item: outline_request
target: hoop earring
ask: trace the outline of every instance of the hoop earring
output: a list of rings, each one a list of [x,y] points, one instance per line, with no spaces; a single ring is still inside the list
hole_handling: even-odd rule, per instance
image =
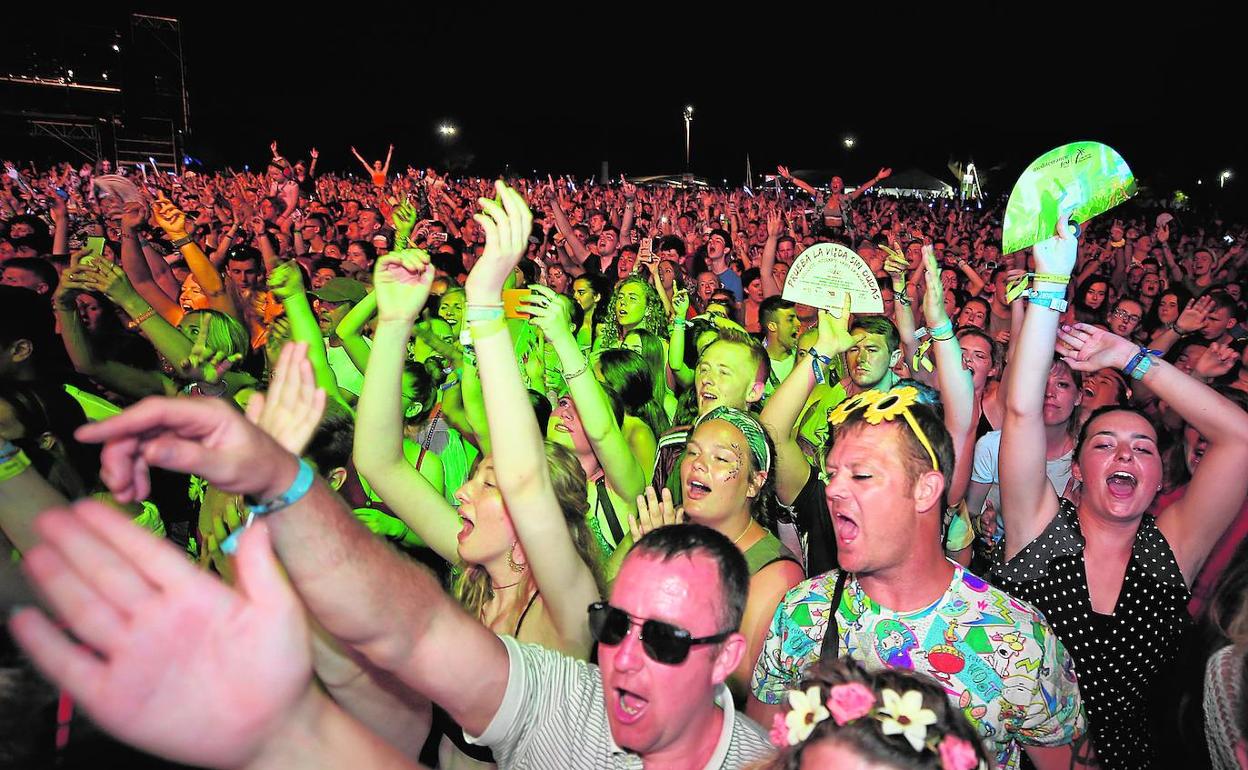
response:
[[[525,563],[517,563],[514,558],[514,549],[518,542],[519,541],[513,541],[513,543],[507,554],[507,564],[512,571],[518,574],[524,573],[528,568],[527,562]]]

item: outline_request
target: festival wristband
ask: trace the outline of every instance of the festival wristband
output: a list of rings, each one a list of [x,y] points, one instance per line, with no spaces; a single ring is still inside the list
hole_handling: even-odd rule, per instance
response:
[[[181,238],[174,240],[171,245],[175,249],[179,250],[183,247],[193,243],[193,238],[189,235],[188,235]]]
[[[833,363],[831,357],[822,355],[813,346],[807,351],[810,356],[812,369],[817,385],[825,383],[825,376],[820,366],[821,363],[825,368]]]
[[[1037,283],[1047,283],[1057,285],[1067,285],[1071,277],[1067,275],[1040,273],[1025,273],[1009,283],[1006,288],[1005,302],[1008,304],[1029,291],[1029,280],[1033,279]]]
[[[953,325],[951,320],[947,319],[944,322],[927,330],[933,340],[940,341],[944,341],[952,338],[953,334]]]
[[[304,497],[311,488],[315,479],[315,474],[311,466],[301,458],[297,475],[287,490],[278,496],[262,502],[252,502],[252,498],[244,497],[244,501],[252,515],[257,516],[267,515],[290,506]]]
[[[1032,304],[1047,308],[1056,312],[1061,313],[1065,312],[1068,307],[1064,292],[1046,292],[1029,289],[1027,293],[1028,301]]]
[[[26,454],[20,449],[14,447],[14,451],[0,456],[0,483],[5,482],[19,475],[31,466],[31,462]]]
[[[292,505],[304,497],[311,488],[315,480],[315,473],[307,462],[300,457],[298,472],[290,487],[283,494],[269,500],[252,504],[250,496],[244,496],[244,503],[248,509],[248,516],[244,525],[232,532],[220,545],[221,551],[228,555],[233,555],[237,550],[239,541],[244,531],[251,526],[256,518],[276,512]]]
[[[465,320],[470,323],[496,320],[504,318],[504,311],[502,305],[468,305],[465,314]]]
[[[1133,379],[1140,380],[1151,366],[1151,356],[1158,356],[1163,355],[1162,351],[1149,349],[1145,347],[1141,347],[1138,352],[1134,355],[1123,369],[1123,373],[1132,377]]]

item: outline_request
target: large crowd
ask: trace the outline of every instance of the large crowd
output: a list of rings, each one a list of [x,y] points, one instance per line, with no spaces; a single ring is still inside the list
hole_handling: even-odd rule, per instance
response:
[[[361,157],[364,176],[317,173],[318,152],[291,162],[274,142],[264,174],[8,164],[0,191],[0,527],[44,607],[16,610],[0,655],[0,754],[17,766],[190,765],[213,767],[668,768],[1248,768],[1248,603],[1248,318],[1246,229],[1189,212],[1126,204],[1015,253],[1001,253],[1003,206],[989,202],[880,195],[889,168],[852,188],[836,177],[822,190],[779,166],[774,186],[730,189],[539,178],[461,178]],[[857,313],[850,298],[822,310],[782,298],[791,264],[821,241],[850,246],[875,273],[885,312]]]

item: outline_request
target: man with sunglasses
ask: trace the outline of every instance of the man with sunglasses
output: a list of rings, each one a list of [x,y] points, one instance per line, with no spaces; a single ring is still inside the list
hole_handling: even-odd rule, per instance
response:
[[[317,622],[391,692],[406,689],[440,703],[477,743],[490,746],[500,767],[637,768],[644,767],[739,768],[768,757],[774,751],[761,727],[734,712],[725,682],[747,648],[739,627],[749,587],[745,560],[728,539],[708,528],[687,524],[657,529],[640,540],[622,563],[610,602],[591,605],[588,618],[599,645],[600,667],[492,633],[448,596],[433,575],[371,534],[326,484],[306,471],[305,464],[231,406],[213,399],[148,399],[82,438],[105,443],[106,477],[121,501],[147,495],[147,465],[192,471],[222,491],[260,500],[267,536],[300,600]],[[212,697],[229,703],[230,724],[240,728],[214,732],[211,751],[226,745],[242,754],[292,750],[291,739],[307,757],[342,757],[349,742],[352,767],[397,767],[391,748],[360,739],[361,729],[314,689],[293,705],[280,700],[291,688],[257,687],[234,669],[265,670],[266,680],[307,681],[308,641],[300,623],[292,623],[289,613],[275,613],[266,625],[257,619],[229,641],[230,649],[250,651],[245,666],[226,655]],[[213,716],[206,699],[190,697],[186,688],[202,689],[202,682],[156,675],[161,659],[134,657],[111,662],[128,681],[156,679],[150,703],[188,703]],[[146,744],[115,720],[111,730],[142,747],[200,765],[205,746],[192,735]],[[261,553],[244,538],[238,602],[268,602],[253,568]],[[215,633],[201,624],[173,631],[179,624],[153,610],[143,618],[152,628],[132,629],[136,635],[185,632],[198,643]],[[87,571],[107,571],[104,557]],[[283,646],[257,643],[284,637]],[[183,576],[166,596],[187,585]],[[374,719],[396,719],[373,711]]]

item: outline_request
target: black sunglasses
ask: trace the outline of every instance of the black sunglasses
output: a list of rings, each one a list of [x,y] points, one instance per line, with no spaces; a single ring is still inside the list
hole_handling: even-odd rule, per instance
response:
[[[733,632],[729,630],[707,637],[695,638],[686,630],[664,622],[648,619],[641,622],[641,633],[639,637],[648,656],[654,661],[667,665],[677,665],[685,661],[692,646],[716,643],[726,640]],[[613,646],[619,644],[628,634],[630,628],[637,620],[627,613],[604,602],[597,602],[589,606],[588,611],[590,630],[595,640],[600,643]]]

